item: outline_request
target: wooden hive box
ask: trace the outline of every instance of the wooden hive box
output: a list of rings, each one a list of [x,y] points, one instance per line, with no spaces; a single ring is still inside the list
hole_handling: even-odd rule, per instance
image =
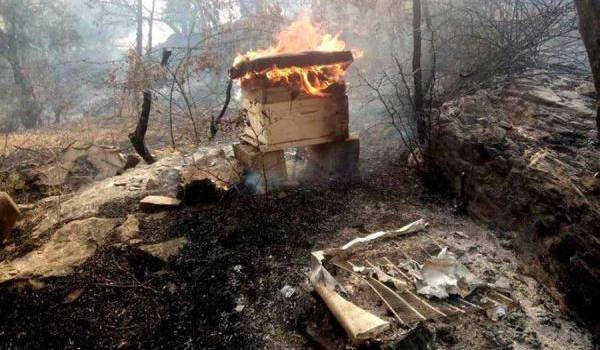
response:
[[[292,147],[304,146],[343,140],[348,137],[348,101],[345,91],[345,85],[340,84],[330,89],[328,96],[321,97],[292,91],[285,87],[256,88],[252,89],[242,88],[243,106],[247,111],[248,122],[241,137],[245,141],[260,148],[263,152],[275,150],[280,150]]]

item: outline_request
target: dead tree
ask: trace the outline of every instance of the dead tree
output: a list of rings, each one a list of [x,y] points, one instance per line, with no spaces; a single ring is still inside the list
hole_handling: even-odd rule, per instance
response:
[[[150,88],[143,91],[143,99],[142,108],[135,131],[129,134],[129,139],[137,153],[143,158],[146,163],[150,164],[156,161],[149,151],[145,144],[145,136],[148,126],[149,119],[152,103],[152,93]],[[161,62],[161,68],[164,68],[167,64],[172,52],[171,50],[164,49]]]
[[[423,93],[422,80],[421,57],[422,42],[421,29],[421,0],[413,0],[413,58],[412,62],[414,91],[413,106],[414,117],[417,125],[417,134],[419,142],[422,143],[425,141],[426,133],[426,128],[423,113]]]
[[[597,104],[596,125],[598,134],[597,136],[600,144],[600,1],[596,0],[575,0],[575,3],[579,17],[579,30],[587,51],[590,64],[594,80],[595,88],[597,95]]]

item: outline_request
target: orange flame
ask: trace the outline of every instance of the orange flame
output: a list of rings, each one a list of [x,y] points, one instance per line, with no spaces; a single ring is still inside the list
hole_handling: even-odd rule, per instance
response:
[[[335,83],[340,82],[348,67],[348,63],[306,67],[299,67],[279,68],[275,66],[260,72],[250,72],[240,79],[242,86],[250,86],[254,83],[266,80],[270,86],[286,86],[297,90],[301,90],[308,94],[318,96],[327,96],[325,90]],[[250,51],[243,55],[237,55],[233,65],[245,60],[251,60],[272,55],[287,53],[296,53],[306,51],[342,51],[346,47],[345,42],[339,39],[340,33],[333,35],[327,33],[323,34],[320,24],[313,24],[305,13],[288,27],[275,35],[277,44],[268,48],[254,51]]]

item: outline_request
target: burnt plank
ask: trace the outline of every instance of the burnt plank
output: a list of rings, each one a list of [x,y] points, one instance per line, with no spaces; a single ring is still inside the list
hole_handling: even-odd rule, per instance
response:
[[[351,51],[334,51],[330,52],[316,51],[306,51],[302,52],[289,54],[280,54],[257,58],[252,60],[244,60],[235,65],[231,68],[229,73],[231,79],[236,79],[241,77],[250,71],[259,72],[269,68],[275,65],[279,68],[298,67],[305,67],[317,65],[328,65],[341,63],[352,62],[353,58]]]

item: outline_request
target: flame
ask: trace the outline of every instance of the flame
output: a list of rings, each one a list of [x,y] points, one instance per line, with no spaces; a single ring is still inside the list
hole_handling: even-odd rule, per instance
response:
[[[275,66],[260,72],[250,72],[240,79],[242,86],[250,86],[264,80],[271,86],[286,86],[297,90],[301,90],[308,94],[318,96],[327,96],[325,90],[335,83],[340,82],[348,67],[347,63],[306,67],[297,67],[279,68]],[[334,35],[323,33],[321,25],[317,23],[312,23],[307,15],[303,14],[288,27],[275,35],[277,44],[268,48],[254,51],[250,51],[243,55],[238,55],[234,61],[234,65],[244,60],[249,60],[272,55],[288,53],[296,53],[306,51],[342,51],[346,46],[345,42],[339,39],[341,32]]]

